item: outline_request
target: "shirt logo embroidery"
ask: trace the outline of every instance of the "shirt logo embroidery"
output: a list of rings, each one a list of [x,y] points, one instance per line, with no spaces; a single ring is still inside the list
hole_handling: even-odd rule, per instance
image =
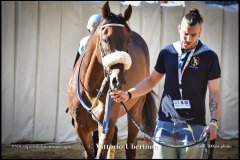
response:
[[[199,64],[200,58],[198,57],[192,57],[191,64],[193,67],[200,65]]]

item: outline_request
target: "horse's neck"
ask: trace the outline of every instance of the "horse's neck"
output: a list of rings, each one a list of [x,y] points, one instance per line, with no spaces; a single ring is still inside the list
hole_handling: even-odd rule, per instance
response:
[[[89,96],[94,97],[98,94],[97,93],[96,89],[99,89],[104,76],[103,69],[102,65],[99,63],[96,55],[99,54],[99,49],[97,41],[91,40],[90,41],[85,54],[86,54],[83,60],[83,66],[81,70],[81,80],[84,86],[85,91],[87,91],[89,95]]]

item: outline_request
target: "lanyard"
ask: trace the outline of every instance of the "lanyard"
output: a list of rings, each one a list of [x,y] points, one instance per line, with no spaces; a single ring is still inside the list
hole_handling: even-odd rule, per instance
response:
[[[195,52],[196,47],[193,49],[192,49],[189,55],[183,68],[181,72],[181,69],[182,65],[178,65],[178,72],[179,86],[179,91],[181,96],[181,100],[183,99],[182,90],[182,80],[183,74],[192,57],[194,52]],[[178,57],[178,64],[180,64],[182,52],[181,53]]]

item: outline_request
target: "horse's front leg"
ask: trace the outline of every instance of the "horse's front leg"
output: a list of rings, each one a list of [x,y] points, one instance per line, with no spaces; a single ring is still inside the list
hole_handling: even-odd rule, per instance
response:
[[[108,149],[110,149],[115,146],[111,146],[110,144],[112,141],[114,134],[115,130],[115,126],[113,125],[109,125],[109,129],[106,135],[102,132],[102,128],[100,126],[99,131],[99,139],[98,150],[97,154],[96,159],[105,159],[107,155],[108,151]]]
[[[91,159],[95,158],[94,153],[94,149],[92,135],[92,131],[97,127],[97,123],[92,119],[91,114],[88,113],[83,107],[79,106],[72,110],[72,116],[74,120],[74,126],[85,150],[85,158]]]
[[[118,129],[116,125],[115,128],[114,133],[112,141],[110,145],[110,147],[107,154],[107,159],[115,159],[115,151],[117,143],[117,139]]]
[[[75,128],[77,131],[79,138],[80,138],[85,151],[85,158],[88,159],[94,159],[94,148],[93,143],[92,134],[91,132],[87,132],[85,131],[86,129],[76,122],[75,123]]]

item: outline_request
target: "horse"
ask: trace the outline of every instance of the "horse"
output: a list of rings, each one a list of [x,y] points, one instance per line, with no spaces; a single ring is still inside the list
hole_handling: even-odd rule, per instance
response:
[[[106,158],[110,144],[116,145],[116,131],[115,124],[119,118],[126,114],[120,103],[112,101],[111,106],[111,110],[109,113],[109,118],[107,132],[104,133],[104,129],[100,123],[103,123],[109,110],[107,110],[110,97],[108,93],[112,90],[122,90],[126,91],[148,76],[150,73],[150,63],[148,47],[143,38],[137,33],[131,30],[129,26],[126,22],[130,19],[132,12],[132,8],[130,4],[124,12],[124,17],[121,13],[117,15],[111,12],[108,2],[106,2],[102,8],[102,15],[103,19],[96,30],[91,36],[84,54],[80,56],[80,57],[72,71],[68,86],[68,92],[67,96],[70,115],[72,116],[74,123],[74,127],[82,143],[85,150],[85,158],[94,159],[94,153],[92,135],[93,131],[98,130],[99,136],[99,141],[97,153],[97,158]],[[147,94],[137,98],[130,99],[125,103],[129,112],[135,120],[139,122],[148,133],[153,134],[156,118],[156,107],[154,102],[153,104],[153,96],[150,92]],[[128,133],[127,144],[125,145],[126,153],[126,158],[135,158],[136,154],[136,150],[137,140],[138,129],[129,117],[128,119]],[[85,108],[78,96],[81,95],[82,99],[86,105]],[[96,91],[100,88],[101,91]]]

